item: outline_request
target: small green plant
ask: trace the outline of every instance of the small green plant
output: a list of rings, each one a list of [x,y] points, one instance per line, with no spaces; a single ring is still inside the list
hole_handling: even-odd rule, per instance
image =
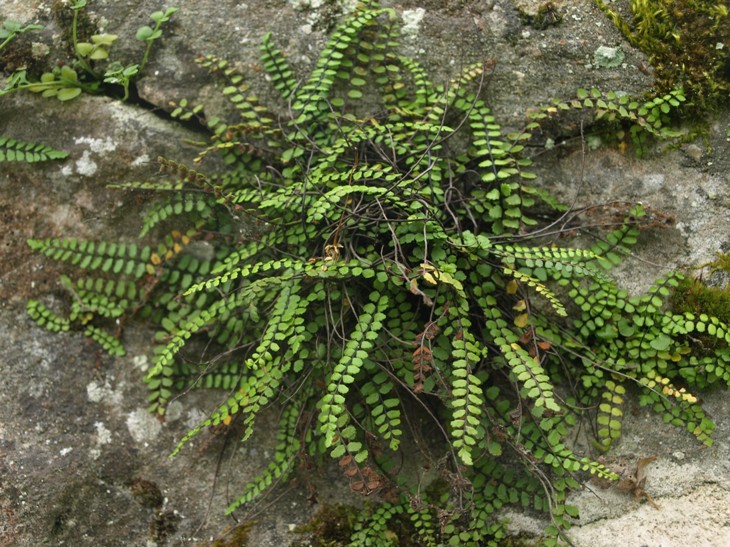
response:
[[[135,37],[140,41],[145,43],[145,50],[140,63],[127,65],[115,60],[110,60],[110,51],[118,36],[111,34],[95,34],[90,37],[90,41],[80,41],[78,37],[79,15],[82,9],[87,8],[87,0],[75,0],[69,7],[73,14],[71,25],[71,38],[75,59],[72,63],[54,67],[52,71],[43,73],[38,81],[30,80],[26,70],[21,69],[10,75],[4,88],[0,89],[0,96],[18,90],[24,89],[63,101],[73,100],[83,92],[94,94],[102,92],[102,83],[122,87],[122,100],[128,100],[131,83],[146,66],[154,42],[162,37],[162,27],[178,9],[171,7],[153,13],[149,16],[155,24],[153,28],[145,26],[139,28]],[[106,62],[106,68],[103,72],[97,69],[95,63]],[[19,26],[11,24],[17,35]],[[30,30],[32,26],[22,30]]]
[[[109,64],[104,75],[104,82],[109,84],[120,85],[123,87],[124,93],[122,100],[126,100],[129,95],[129,87],[131,82],[147,65],[154,42],[162,37],[162,25],[170,20],[172,16],[179,8],[170,7],[163,11],[157,11],[152,13],[150,17],[155,24],[153,28],[147,26],[143,26],[139,28],[136,34],[136,39],[145,43],[146,48],[140,63],[136,64],[123,65],[116,61]]]
[[[38,30],[42,30],[44,26],[32,24],[23,26],[20,22],[8,21],[3,22],[0,32],[0,50],[4,48],[9,43],[18,35],[29,31]]]
[[[174,7],[169,7],[162,11],[157,11],[150,14],[150,18],[154,23],[154,27],[143,26],[138,29],[136,35],[136,39],[145,43],[146,48],[139,67],[140,71],[144,69],[148,62],[150,53],[153,46],[154,42],[162,37],[162,28],[163,24],[169,22],[173,14],[179,10]]]
[[[547,513],[554,523],[545,530],[544,544],[555,545],[565,534],[578,510],[566,504],[566,494],[579,486],[582,472],[613,480],[617,476],[594,459],[571,449],[568,434],[581,418],[595,419],[596,447],[605,451],[619,438],[625,386],[635,384],[641,402],[709,446],[713,427],[692,391],[716,383],[730,385],[729,330],[721,320],[704,314],[670,312],[666,304],[681,275],[659,279],[646,295],[629,296],[608,275],[637,242],[644,213],[640,206],[623,211],[624,220],[588,248],[555,245],[555,223],[541,227],[539,218],[557,219],[564,209],[535,185],[525,145],[549,116],[574,108],[625,121],[663,138],[662,114],[680,105],[680,91],[649,103],[581,89],[576,99],[544,106],[520,131],[506,131],[483,99],[491,62],[471,65],[446,85],[434,85],[420,64],[399,54],[396,12],[369,2],[360,6],[334,31],[311,74],[300,83],[269,33],[261,41],[262,64],[281,99],[278,108],[263,105],[234,67],[213,55],[199,58],[200,65],[219,76],[237,119],[207,119],[212,134],[193,167],[161,159],[162,176],[115,185],[136,192],[157,192],[166,197],[147,211],[142,234],[168,233],[155,244],[48,239],[29,240],[31,248],[80,272],[61,281],[72,297],[68,315],[31,300],[27,310],[38,323],[54,331],[83,330],[112,352],[121,353],[118,328],[132,315],[157,325],[154,363],[146,377],[151,411],[162,415],[175,393],[194,388],[219,388],[228,393],[210,417],[183,437],[174,454],[205,428],[238,422],[244,442],[250,439],[262,410],[274,404],[280,408],[275,450],[269,464],[227,509],[230,513],[254,501],[267,489],[295,472],[297,459],[334,459],[353,492],[381,495],[386,501],[361,514],[349,538],[354,545],[399,545],[395,523],[407,518],[422,545],[498,545],[506,533],[497,512],[508,504]],[[433,480],[398,472],[399,457],[439,462]],[[225,358],[202,362],[188,342],[199,337],[219,346]],[[202,106],[180,99],[172,114],[181,119],[202,115]],[[692,351],[697,332],[714,337],[718,346],[709,353]],[[418,454],[406,453],[407,439],[428,435]]]

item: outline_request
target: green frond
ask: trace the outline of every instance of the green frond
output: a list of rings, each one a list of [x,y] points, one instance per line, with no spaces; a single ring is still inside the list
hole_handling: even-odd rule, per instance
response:
[[[526,397],[534,400],[535,409],[533,410],[538,416],[542,414],[543,409],[555,412],[563,412],[562,408],[555,399],[554,389],[549,376],[536,359],[515,342],[508,345],[502,344],[500,348],[515,377],[522,387],[522,391]]]
[[[96,242],[70,238],[68,239],[53,239],[39,240],[31,239],[27,241],[30,248],[54,260],[67,263],[82,270],[98,271],[111,274],[122,274],[137,278],[142,277],[146,272],[152,252],[151,248],[146,246],[139,247],[135,244]]]
[[[377,432],[388,444],[389,448],[394,451],[398,450],[402,436],[401,423],[402,413],[400,400],[395,391],[395,387],[385,372],[381,370],[374,373],[370,380],[362,385],[360,391],[364,404],[369,407],[369,418],[372,422],[372,430]]]
[[[597,439],[593,444],[602,451],[610,450],[611,445],[621,436],[621,430],[623,414],[621,407],[624,401],[625,387],[621,384],[610,380],[605,382],[605,389],[601,395],[596,422],[598,427],[597,432]]]
[[[42,144],[25,142],[0,136],[0,163],[16,161],[20,162],[31,163],[52,160],[63,159],[67,157],[68,153],[51,148]]]
[[[185,188],[185,181],[175,180],[152,180],[150,181],[135,181],[111,184],[107,185],[108,188],[113,189],[165,192],[176,192]]]
[[[458,328],[452,341],[451,384],[452,389],[451,398],[452,415],[450,423],[452,440],[452,444],[462,462],[467,465],[473,465],[472,450],[484,433],[481,421],[483,398],[483,392],[480,379],[472,372],[480,362],[485,351],[468,329],[471,322],[464,316],[457,316]]]
[[[392,519],[404,511],[404,507],[399,504],[386,503],[378,505],[372,512],[363,511],[354,525],[354,532],[350,539],[352,545],[375,546],[395,546],[396,537],[390,532],[388,525]]]
[[[552,104],[545,106],[532,114],[532,118],[538,120],[552,116],[562,112],[574,110],[586,110],[594,114],[596,120],[611,125],[616,125],[621,121],[629,124],[628,134],[621,129],[616,135],[620,138],[628,136],[637,148],[636,152],[640,154],[648,136],[660,139],[672,139],[683,136],[683,133],[672,128],[670,119],[672,112],[676,112],[686,100],[683,90],[679,88],[643,102],[626,94],[612,91],[605,93],[596,88],[587,89],[579,88],[574,99],[567,101],[553,100]]]
[[[408,74],[410,78],[413,89],[413,99],[403,107],[406,113],[410,113],[416,111],[422,111],[428,107],[432,92],[433,86],[425,69],[416,61],[410,58],[403,56],[399,56],[398,60]]]
[[[333,32],[325,48],[321,53],[316,66],[307,82],[298,89],[293,97],[292,108],[302,114],[294,121],[298,124],[302,124],[312,118],[315,113],[324,111],[322,105],[329,96],[338,71],[342,65],[346,52],[352,48],[363,29],[373,24],[374,20],[384,14],[389,14],[393,11],[386,9],[364,9],[357,11]],[[352,98],[358,98],[363,94],[355,89],[350,89],[348,96]]]
[[[106,318],[116,318],[122,316],[133,304],[137,298],[137,287],[134,282],[121,279],[91,278],[81,278],[74,282],[66,276],[61,276],[60,280],[63,287],[72,294],[74,306],[78,307],[78,312],[88,313],[90,312]]]
[[[142,230],[140,232],[139,237],[144,237],[150,233],[157,225],[174,217],[194,213],[201,219],[207,219],[211,217],[213,212],[211,200],[208,196],[192,194],[175,193],[174,195],[170,196],[162,202],[153,204],[145,213]]]
[[[179,363],[175,375],[176,381],[174,385],[175,389],[181,392],[187,389],[221,389],[231,391],[239,389],[245,379],[245,374],[249,371],[239,362],[228,362],[219,366],[212,366],[208,364],[201,364]],[[151,388],[156,389],[159,384]]]
[[[327,391],[318,404],[319,412],[319,430],[324,437],[325,447],[332,448],[331,457],[340,458],[346,453],[352,454],[358,464],[367,457],[367,452],[358,441],[351,440],[354,436],[354,428],[343,427],[348,422],[345,406],[345,400],[351,386],[359,374],[372,349],[382,327],[388,303],[388,297],[374,292],[359,314],[354,328],[338,362],[331,371],[327,384]]]
[[[622,261],[624,257],[628,255],[638,239],[640,232],[636,222],[647,214],[641,205],[637,205],[631,209],[622,226],[604,236],[591,247],[591,251],[605,260],[595,260],[595,266],[607,269],[619,265]]]
[[[290,404],[284,411],[278,425],[276,438],[277,444],[271,461],[267,469],[246,485],[244,492],[231,503],[226,510],[226,514],[230,515],[240,507],[255,500],[259,496],[277,482],[286,480],[292,471],[296,456],[300,449],[300,443],[296,435],[296,430],[301,409],[297,404]]]
[[[230,63],[226,60],[213,55],[202,55],[197,57],[196,62],[202,67],[208,69],[210,73],[222,75],[231,85],[240,85],[244,80],[244,76]]]
[[[218,275],[241,263],[252,260],[257,255],[266,248],[260,241],[251,241],[243,246],[229,252],[225,258],[211,271],[211,274]]]
[[[275,89],[280,92],[283,99],[288,100],[291,95],[295,92],[297,86],[297,82],[290,67],[283,54],[273,43],[271,33],[267,32],[262,39],[260,48],[262,65],[269,75],[273,84]]]
[[[516,280],[534,289],[540,294],[547,299],[557,314],[561,316],[567,316],[568,314],[559,298],[544,284],[538,279],[530,275],[524,273],[520,271],[516,271],[509,268],[504,268],[505,275],[513,277]]]
[[[228,269],[225,273],[219,274],[203,283],[197,284],[192,286],[187,290],[186,295],[205,290],[209,291],[227,283],[240,279],[244,279],[257,274],[265,274],[282,270],[286,271],[277,277],[282,278],[290,278],[295,274],[304,270],[306,264],[287,258],[262,262],[258,262],[251,265],[245,265]]]
[[[121,357],[126,355],[126,351],[120,341],[112,335],[92,325],[88,325],[83,333],[88,337],[96,342],[109,354],[116,357]]]
[[[517,265],[525,269],[541,281],[548,279],[547,271],[551,272],[553,278],[569,277],[583,277],[604,279],[600,272],[593,267],[593,262],[602,259],[591,250],[566,247],[528,247],[513,245],[495,245],[492,252],[501,257],[504,264],[508,267],[513,268]]]
[[[381,197],[391,203],[397,204],[401,209],[408,210],[408,204],[402,201],[395,196],[386,188],[374,186],[360,185],[353,185],[349,186],[339,186],[329,191],[311,205],[307,212],[307,222],[317,223],[322,220],[332,212],[334,216],[326,219],[332,221],[339,219],[342,214],[340,203],[343,198],[347,200],[351,194],[357,194],[361,197],[369,196],[376,199]]]
[[[424,507],[420,509],[416,509],[411,503],[405,508],[410,521],[417,532],[419,544],[428,547],[436,547],[440,544],[437,539],[438,535],[436,519],[433,514],[432,510],[428,507]]]
[[[27,314],[40,326],[52,332],[67,332],[70,328],[70,321],[59,316],[45,305],[35,300],[29,300],[26,305]]]
[[[675,426],[685,428],[701,442],[707,446],[713,445],[712,433],[715,428],[715,424],[706,415],[704,411],[698,403],[697,397],[688,392],[685,388],[678,388],[674,386],[670,379],[659,374],[652,370],[640,379],[640,384],[646,389],[640,398],[641,405],[650,405],[657,412],[663,414],[663,420]]]
[[[182,121],[186,121],[192,118],[202,115],[203,108],[203,104],[192,104],[186,99],[182,99],[177,102],[171,101],[170,104],[173,108],[169,115],[174,119],[178,119]]]

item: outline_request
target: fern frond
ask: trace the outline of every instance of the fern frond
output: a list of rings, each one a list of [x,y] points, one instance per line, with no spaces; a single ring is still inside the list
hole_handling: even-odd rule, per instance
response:
[[[500,348],[517,380],[522,386],[525,396],[535,401],[535,406],[538,410],[543,408],[555,412],[562,412],[562,408],[555,399],[553,386],[549,376],[536,359],[530,355],[518,344],[513,343],[509,345],[501,345]]]
[[[212,185],[210,177],[182,163],[160,156],[157,159],[161,173],[172,175],[185,184],[201,189],[216,192],[217,188]]]
[[[192,286],[187,290],[186,295],[205,290],[211,290],[235,280],[240,279],[245,279],[256,274],[263,273],[275,272],[279,270],[286,270],[286,274],[282,274],[290,278],[296,273],[300,272],[305,269],[306,265],[289,258],[285,258],[245,265],[228,269],[225,273],[220,274],[204,282]]]
[[[210,272],[214,275],[218,275],[243,262],[252,261],[255,256],[265,249],[265,245],[259,241],[251,241],[245,245],[229,252],[225,258]]]
[[[429,507],[422,507],[418,509],[411,504],[406,507],[406,511],[413,526],[416,530],[418,537],[419,545],[427,547],[436,547],[440,544],[437,539],[438,534],[434,517],[432,511]]]
[[[270,76],[275,89],[279,92],[284,100],[288,100],[290,96],[294,93],[297,87],[297,82],[290,67],[283,54],[273,43],[271,33],[267,32],[262,39],[260,48],[262,65]]]
[[[523,283],[530,287],[534,288],[537,292],[547,299],[557,314],[564,317],[568,315],[562,303],[556,295],[546,286],[539,280],[532,276],[519,271],[516,271],[506,267],[503,269],[505,275],[513,277],[514,279]]]
[[[74,299],[74,305],[78,307],[80,311],[93,313],[108,318],[116,318],[121,316],[129,309],[137,295],[136,285],[132,282],[121,280],[98,278],[81,278],[74,283],[66,276],[61,276],[60,280],[62,285],[71,293]]]
[[[138,237],[142,238],[147,235],[159,224],[173,217],[187,214],[196,213],[197,217],[201,219],[211,218],[213,209],[210,197],[203,195],[176,193],[162,202],[153,204],[152,207],[145,211],[143,226]]]
[[[430,82],[428,74],[420,64],[411,58],[400,56],[398,59],[400,63],[408,73],[413,86],[413,98],[405,104],[400,106],[404,109],[404,114],[409,114],[415,111],[420,111],[429,108],[432,95],[433,84]]]
[[[179,391],[183,391],[188,388],[193,389],[221,389],[232,391],[239,389],[245,380],[245,375],[248,371],[243,367],[241,362],[229,362],[222,365],[212,367],[207,364],[200,364],[180,363],[175,376],[176,380],[174,386]],[[151,389],[155,389],[159,386],[157,386]]]
[[[0,136],[0,163],[16,161],[28,163],[32,163],[51,160],[63,159],[67,157],[68,153],[48,147],[42,144],[25,142]]]
[[[331,221],[338,220],[342,214],[340,207],[338,207],[342,199],[348,200],[352,199],[350,194],[358,194],[362,197],[368,196],[376,199],[381,197],[390,204],[394,205],[406,211],[409,209],[408,204],[399,199],[386,188],[374,186],[360,185],[353,185],[349,186],[338,186],[326,193],[309,207],[307,214],[307,222],[317,223],[327,216],[336,208],[333,217],[327,217]]]
[[[319,401],[319,430],[324,436],[325,447],[332,448],[331,454],[332,458],[340,458],[346,453],[352,454],[358,464],[367,457],[367,450],[363,448],[361,443],[351,440],[355,431],[353,427],[343,429],[343,423],[347,423],[344,402],[350,386],[359,374],[382,328],[388,303],[388,297],[374,292],[358,316],[357,323],[343,351],[340,361],[334,367],[327,382],[327,392]]]
[[[73,266],[86,270],[99,270],[105,273],[130,275],[135,278],[142,277],[147,271],[148,262],[152,254],[151,247],[139,247],[135,244],[96,242],[70,238],[66,239],[27,240],[27,243],[32,250],[39,252],[54,260],[68,263]]]
[[[40,326],[52,332],[65,332],[70,330],[70,321],[59,316],[45,305],[35,300],[29,300],[26,305],[26,310],[30,317]]]
[[[126,351],[120,341],[112,335],[92,325],[90,325],[85,328],[84,334],[91,339],[95,341],[109,354],[116,357],[121,357],[126,355]]]
[[[382,14],[391,12],[386,9],[364,9],[356,12],[333,32],[325,48],[321,53],[316,66],[309,80],[297,90],[293,97],[292,108],[302,113],[295,123],[302,124],[312,117],[315,113],[323,111],[320,103],[328,99],[336,75],[341,66],[346,51],[352,47],[360,32]],[[355,93],[351,90],[350,97],[354,98],[362,96],[362,92]]]
[[[178,119],[182,121],[190,120],[191,118],[200,116],[203,109],[203,104],[192,104],[186,99],[182,99],[178,102],[170,101],[169,106],[174,107],[170,114],[173,119]]]
[[[601,396],[602,401],[599,404],[596,422],[598,426],[597,435],[597,439],[594,445],[602,451],[607,451],[616,440],[620,437],[623,414],[621,407],[624,401],[625,387],[620,383],[609,380],[605,384],[605,389]]]
[[[567,101],[553,100],[552,104],[545,106],[532,114],[532,118],[538,120],[552,116],[560,112],[575,110],[585,110],[594,113],[596,120],[611,124],[621,121],[630,123],[629,136],[636,146],[639,154],[647,135],[660,139],[670,139],[679,137],[684,133],[672,129],[670,123],[670,114],[678,109],[687,100],[682,89],[675,89],[661,96],[657,96],[642,103],[630,96],[612,91],[605,93],[596,88],[587,89],[579,88],[574,99]]]
[[[353,526],[354,532],[350,539],[351,545],[376,545],[385,547],[396,546],[394,534],[390,533],[388,525],[391,519],[398,515],[403,513],[404,509],[403,505],[399,504],[392,504],[387,502],[380,505],[371,512],[361,511],[358,519]]]
[[[646,389],[639,401],[644,405],[651,405],[655,411],[663,414],[664,420],[678,427],[684,427],[706,446],[713,445],[712,433],[716,426],[706,415],[704,411],[698,403],[696,397],[684,388],[676,388],[668,378],[664,377],[652,370],[647,373],[645,377],[641,378],[640,382]]]
[[[211,326],[216,321],[243,305],[249,303],[266,290],[272,290],[288,281],[280,276],[270,276],[255,281],[238,290],[228,297],[217,300],[207,308],[199,308],[192,310],[190,314],[183,317],[177,323],[168,319],[161,324],[172,336],[168,342],[163,346],[156,348],[156,356],[154,365],[148,373],[147,379],[150,380],[159,375],[168,375],[175,356],[189,339],[198,332]],[[188,294],[192,294],[194,287],[188,289]],[[254,310],[249,309],[249,313]]]
[[[623,225],[608,234],[591,247],[591,251],[605,260],[595,260],[595,266],[607,269],[619,265],[624,257],[628,255],[638,239],[639,233],[639,229],[636,225],[638,220],[647,215],[644,209],[641,205],[637,205],[630,211],[628,216],[624,220]]]
[[[549,270],[554,278],[578,276],[601,279],[605,279],[600,272],[593,267],[594,260],[604,260],[591,250],[586,249],[551,247],[542,247],[536,248],[513,245],[495,245],[492,252],[501,257],[506,266],[513,268],[516,262],[520,260],[520,265],[530,270],[534,276],[543,281],[547,279],[547,271]]]
[[[296,404],[290,404],[284,411],[278,425],[276,437],[277,443],[272,460],[264,471],[247,484],[242,494],[231,503],[226,510],[226,514],[230,515],[240,507],[253,501],[278,481],[286,480],[292,471],[295,458],[300,449],[300,443],[296,435],[296,430],[301,410],[300,406]]]
[[[468,305],[463,299],[448,309],[454,323],[454,327],[448,327],[443,333],[446,337],[453,331],[450,369],[451,383],[451,395],[450,406],[452,410],[450,423],[452,440],[452,444],[462,462],[467,465],[473,465],[472,449],[484,435],[481,419],[484,400],[481,385],[482,381],[475,375],[474,371],[481,361],[486,349],[478,342],[470,330],[471,321],[468,317]]]
[[[283,286],[272,311],[272,317],[257,347],[245,361],[245,368],[253,371],[245,380],[242,386],[206,420],[187,433],[179,443],[173,455],[177,453],[186,443],[203,429],[223,422],[239,412],[245,412],[244,422],[245,430],[242,438],[247,439],[253,432],[253,423],[260,409],[270,402],[275,395],[285,373],[291,365],[291,361],[284,360],[285,354],[280,352],[280,345],[286,341],[293,346],[298,345],[302,337],[306,337],[304,321],[301,316],[309,303],[309,299],[301,299],[297,293],[299,287],[295,284]],[[158,360],[146,379],[151,381],[162,372],[164,376],[164,368],[171,358],[166,357],[166,361]],[[177,342],[175,348],[181,343]]]
[[[151,180],[149,181],[132,181],[120,183],[116,183],[107,185],[108,188],[113,189],[133,190],[142,191],[175,192],[185,189],[185,182],[178,180]]]
[[[395,392],[395,386],[390,382],[388,374],[382,370],[373,373],[370,380],[362,385],[360,392],[365,404],[369,407],[369,417],[372,421],[374,428],[388,444],[389,448],[394,451],[398,449],[402,434],[400,401]],[[365,362],[366,367],[369,362]]]

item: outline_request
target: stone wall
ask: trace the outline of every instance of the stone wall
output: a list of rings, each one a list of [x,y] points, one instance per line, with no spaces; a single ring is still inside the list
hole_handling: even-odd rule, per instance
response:
[[[174,403],[164,424],[147,414],[142,374],[150,355],[150,333],[134,328],[127,333],[128,357],[109,359],[77,334],[53,335],[35,327],[22,310],[27,297],[60,295],[53,265],[31,254],[24,243],[27,238],[68,235],[100,238],[137,233],[143,206],[133,195],[107,189],[107,183],[149,178],[159,155],[181,160],[189,158],[196,128],[186,128],[168,119],[169,101],[185,98],[209,101],[215,112],[216,84],[194,62],[195,54],[210,53],[229,59],[249,75],[258,94],[266,96],[266,80],[257,64],[259,40],[270,30],[293,64],[304,72],[316,58],[328,32],[353,2],[316,0],[182,1],[137,88],[139,100],[128,105],[105,97],[83,96],[65,105],[24,92],[0,98],[0,135],[40,142],[70,152],[67,160],[36,165],[0,164],[0,406],[0,546],[194,544],[204,543],[237,523],[222,516],[224,506],[263,463],[273,441],[262,431],[253,447],[241,448],[235,440],[207,433],[172,461],[167,456],[179,437],[216,406],[216,394],[196,393]],[[589,0],[554,3],[563,16],[561,24],[541,30],[526,25],[519,12],[533,13],[541,3],[527,0],[389,0],[404,22],[404,51],[418,58],[441,82],[471,62],[492,58],[497,64],[487,92],[496,114],[505,125],[520,125],[526,110],[553,97],[571,97],[577,87],[596,87],[640,94],[651,86],[650,66]],[[583,205],[616,201],[643,202],[662,220],[645,234],[636,254],[619,273],[626,288],[637,291],[668,270],[710,260],[717,251],[730,252],[730,161],[725,134],[730,118],[727,112],[712,119],[705,138],[642,160],[614,149],[583,150],[578,137],[542,158],[537,169],[543,183],[565,201]],[[658,417],[634,407],[624,427],[625,436],[608,458],[629,468],[641,457],[658,456],[649,469],[646,489],[662,509],[623,493],[590,485],[575,497],[583,516],[572,534],[577,545],[688,545],[730,544],[730,526],[724,516],[730,511],[730,407],[723,392],[707,395],[707,410],[718,423],[717,442],[710,450],[697,446],[689,434],[663,425]],[[250,545],[281,545],[290,541],[289,528],[306,521],[318,507],[300,486],[283,485],[248,516],[257,522],[250,532]],[[161,4],[150,0],[90,0],[88,23],[120,37],[113,50],[124,62],[138,60],[143,50],[134,33]],[[0,0],[0,18],[42,23],[46,30],[23,36],[37,54],[35,62],[47,67],[65,55],[60,38],[64,28],[52,15],[56,2]],[[347,494],[325,470],[317,477],[319,502],[332,502]],[[620,48],[625,60],[616,68],[595,67],[595,51],[600,47]],[[537,531],[543,523],[529,515],[509,513],[515,532]],[[567,123],[554,127],[555,136],[579,136],[579,130]]]

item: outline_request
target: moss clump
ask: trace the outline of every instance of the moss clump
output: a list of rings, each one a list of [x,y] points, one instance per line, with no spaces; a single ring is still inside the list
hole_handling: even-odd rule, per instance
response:
[[[249,538],[252,528],[256,525],[257,521],[249,520],[243,522],[227,531],[224,536],[218,538],[206,545],[209,547],[239,547],[249,545]]]
[[[557,8],[552,2],[546,2],[546,3],[539,5],[535,13],[531,14],[523,10],[519,10],[520,17],[523,24],[531,26],[534,30],[544,30],[550,27],[559,25],[562,22],[563,16]]]
[[[716,317],[726,323],[730,322],[730,286],[720,287],[709,286],[700,279],[688,276],[679,283],[674,292],[671,303],[676,312],[688,312],[698,315],[703,313]],[[704,266],[709,270],[710,274],[723,273],[730,275],[730,254],[720,254],[716,260]]]
[[[657,93],[664,93],[681,86],[689,98],[700,108],[707,108],[727,99],[730,88],[730,20],[726,0],[677,0],[670,2],[663,0],[632,0],[631,5],[632,16],[628,21],[601,0],[596,0],[596,4],[609,16],[633,46],[647,54],[655,72]]]
[[[327,504],[322,507],[308,522],[296,528],[294,533],[304,535],[304,540],[294,541],[291,546],[305,545],[316,547],[325,547],[349,544],[350,538],[353,532],[353,525],[356,519],[357,509],[351,506],[340,504]]]

